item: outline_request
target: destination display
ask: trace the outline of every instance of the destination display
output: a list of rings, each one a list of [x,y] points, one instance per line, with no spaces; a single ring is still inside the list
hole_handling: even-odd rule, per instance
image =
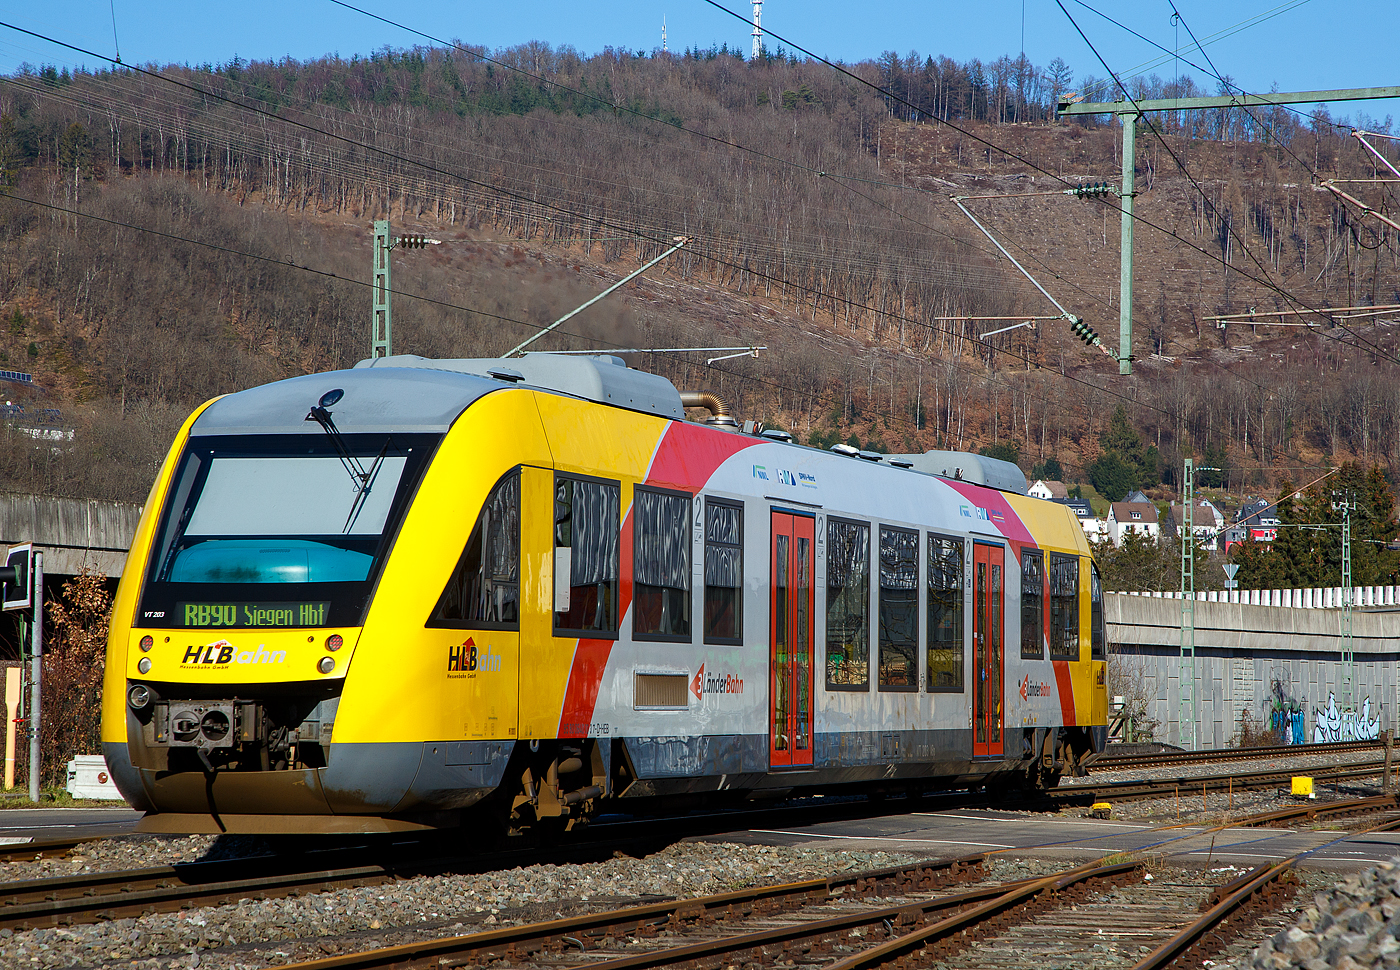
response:
[[[329,601],[313,602],[231,602],[209,603],[177,602],[175,617],[178,626],[199,628],[266,628],[323,626],[327,623]]]

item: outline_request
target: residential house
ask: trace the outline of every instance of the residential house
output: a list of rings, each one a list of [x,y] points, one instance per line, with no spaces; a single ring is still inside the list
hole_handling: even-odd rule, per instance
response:
[[[1107,524],[1107,531],[1109,538],[1116,547],[1122,545],[1123,537],[1129,533],[1136,533],[1149,537],[1155,542],[1160,538],[1160,525],[1159,516],[1156,506],[1150,502],[1124,502],[1111,503]]]
[[[1279,521],[1273,504],[1264,499],[1258,499],[1245,504],[1241,509],[1236,523],[1245,530],[1245,536],[1258,542],[1271,542],[1276,538]]]
[[[1028,488],[1028,495],[1041,499],[1054,501],[1067,498],[1068,490],[1065,484],[1059,481],[1052,481],[1038,480]]]
[[[1197,539],[1207,550],[1214,551],[1221,547],[1221,538],[1225,522],[1223,513],[1206,499],[1199,499],[1193,511],[1192,520],[1192,529]],[[1170,506],[1168,519],[1165,525],[1165,534],[1173,540],[1179,542],[1185,519],[1185,509],[1183,505],[1174,504]]]
[[[1106,535],[1106,526],[1104,521],[1096,516],[1089,501],[1082,499],[1061,498],[1053,500],[1058,504],[1066,505],[1074,512],[1087,538],[1091,541],[1099,540]]]

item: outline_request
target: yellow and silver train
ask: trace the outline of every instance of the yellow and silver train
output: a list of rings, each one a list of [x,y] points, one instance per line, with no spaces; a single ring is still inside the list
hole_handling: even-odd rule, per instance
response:
[[[799,793],[1053,784],[1105,741],[1105,636],[1099,580],[1077,520],[1067,507],[1030,498],[1016,466],[960,452],[894,456],[800,447],[782,433],[745,434],[711,394],[687,392],[613,358],[534,354],[515,360],[430,360],[400,355],[254,388],[207,402],[181,428],[150,494],[115,601],[106,668],[103,737],[108,766],[146,831],[305,833],[398,831],[455,825],[477,815],[521,829],[567,825],[596,813],[683,799],[693,804]],[[706,420],[686,420],[685,405],[707,406]]]

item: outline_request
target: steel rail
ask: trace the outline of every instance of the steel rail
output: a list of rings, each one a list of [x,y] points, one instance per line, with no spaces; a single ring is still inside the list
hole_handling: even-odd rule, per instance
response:
[[[642,935],[681,923],[754,914],[765,915],[785,903],[790,909],[811,902],[825,902],[851,891],[869,895],[928,890],[966,877],[983,864],[984,854],[939,862],[927,862],[826,879],[815,879],[683,900],[675,900],[459,936],[429,940],[286,965],[300,970],[374,970],[378,968],[438,968],[446,958],[452,961],[515,959],[534,953],[571,946],[587,949],[588,943],[605,940],[621,932]],[[964,900],[950,905],[963,905],[1007,890],[1004,885],[943,898]],[[897,917],[911,906],[883,907],[878,922]],[[673,951],[660,950],[636,956],[639,960]],[[798,924],[797,931],[816,924]],[[942,905],[939,900],[929,900],[930,905]]]
[[[1116,798],[1125,799],[1161,797],[1175,793],[1194,794],[1202,791],[1215,792],[1266,787],[1288,781],[1297,773],[1290,770],[1272,770],[1237,774],[1190,776],[1069,785],[1046,792],[1044,797],[1052,803],[1073,804]],[[1371,762],[1327,771],[1310,770],[1309,775],[1318,781],[1339,781],[1377,776],[1384,771],[1384,762]]]
[[[1250,816],[1230,823],[1235,826],[1245,827],[1264,826],[1297,820],[1309,820],[1384,811],[1400,807],[1400,798],[1394,795],[1383,795],[1374,797],[1294,807]]]
[[[1277,745],[1249,748],[1233,748],[1199,751],[1173,751],[1145,754],[1114,755],[1107,753],[1099,755],[1087,764],[1090,770],[1116,770],[1127,767],[1201,763],[1244,760],[1262,760],[1283,757],[1316,756],[1338,753],[1384,749],[1384,744],[1374,741],[1331,742],[1325,745]]]
[[[21,841],[0,845],[0,862],[25,861],[64,855],[76,847],[91,842],[103,841],[111,836],[91,835],[59,839]]]
[[[1215,891],[1207,901],[1210,907],[1201,917],[1164,943],[1134,966],[1133,970],[1161,970],[1185,955],[1191,948],[1206,944],[1226,920],[1236,916],[1243,910],[1250,910],[1276,903],[1284,893],[1291,890],[1289,883],[1297,856],[1279,863],[1261,866]]]
[[[823,970],[865,970],[897,962],[915,953],[931,949],[960,949],[971,941],[975,934],[994,927],[1036,903],[1047,902],[1056,894],[1088,880],[1120,877],[1141,868],[1141,862],[1134,861],[1110,865],[1091,864],[1015,887],[995,898],[925,927],[897,937],[846,959],[827,965]]]

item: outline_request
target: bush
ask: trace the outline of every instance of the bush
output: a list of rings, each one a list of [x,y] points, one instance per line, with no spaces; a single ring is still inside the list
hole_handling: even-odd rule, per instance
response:
[[[102,575],[85,571],[63,586],[61,597],[46,601],[48,635],[44,646],[40,741],[43,754],[41,781],[44,788],[62,788],[66,783],[66,765],[77,754],[101,754],[101,706],[106,642],[112,603]]]

